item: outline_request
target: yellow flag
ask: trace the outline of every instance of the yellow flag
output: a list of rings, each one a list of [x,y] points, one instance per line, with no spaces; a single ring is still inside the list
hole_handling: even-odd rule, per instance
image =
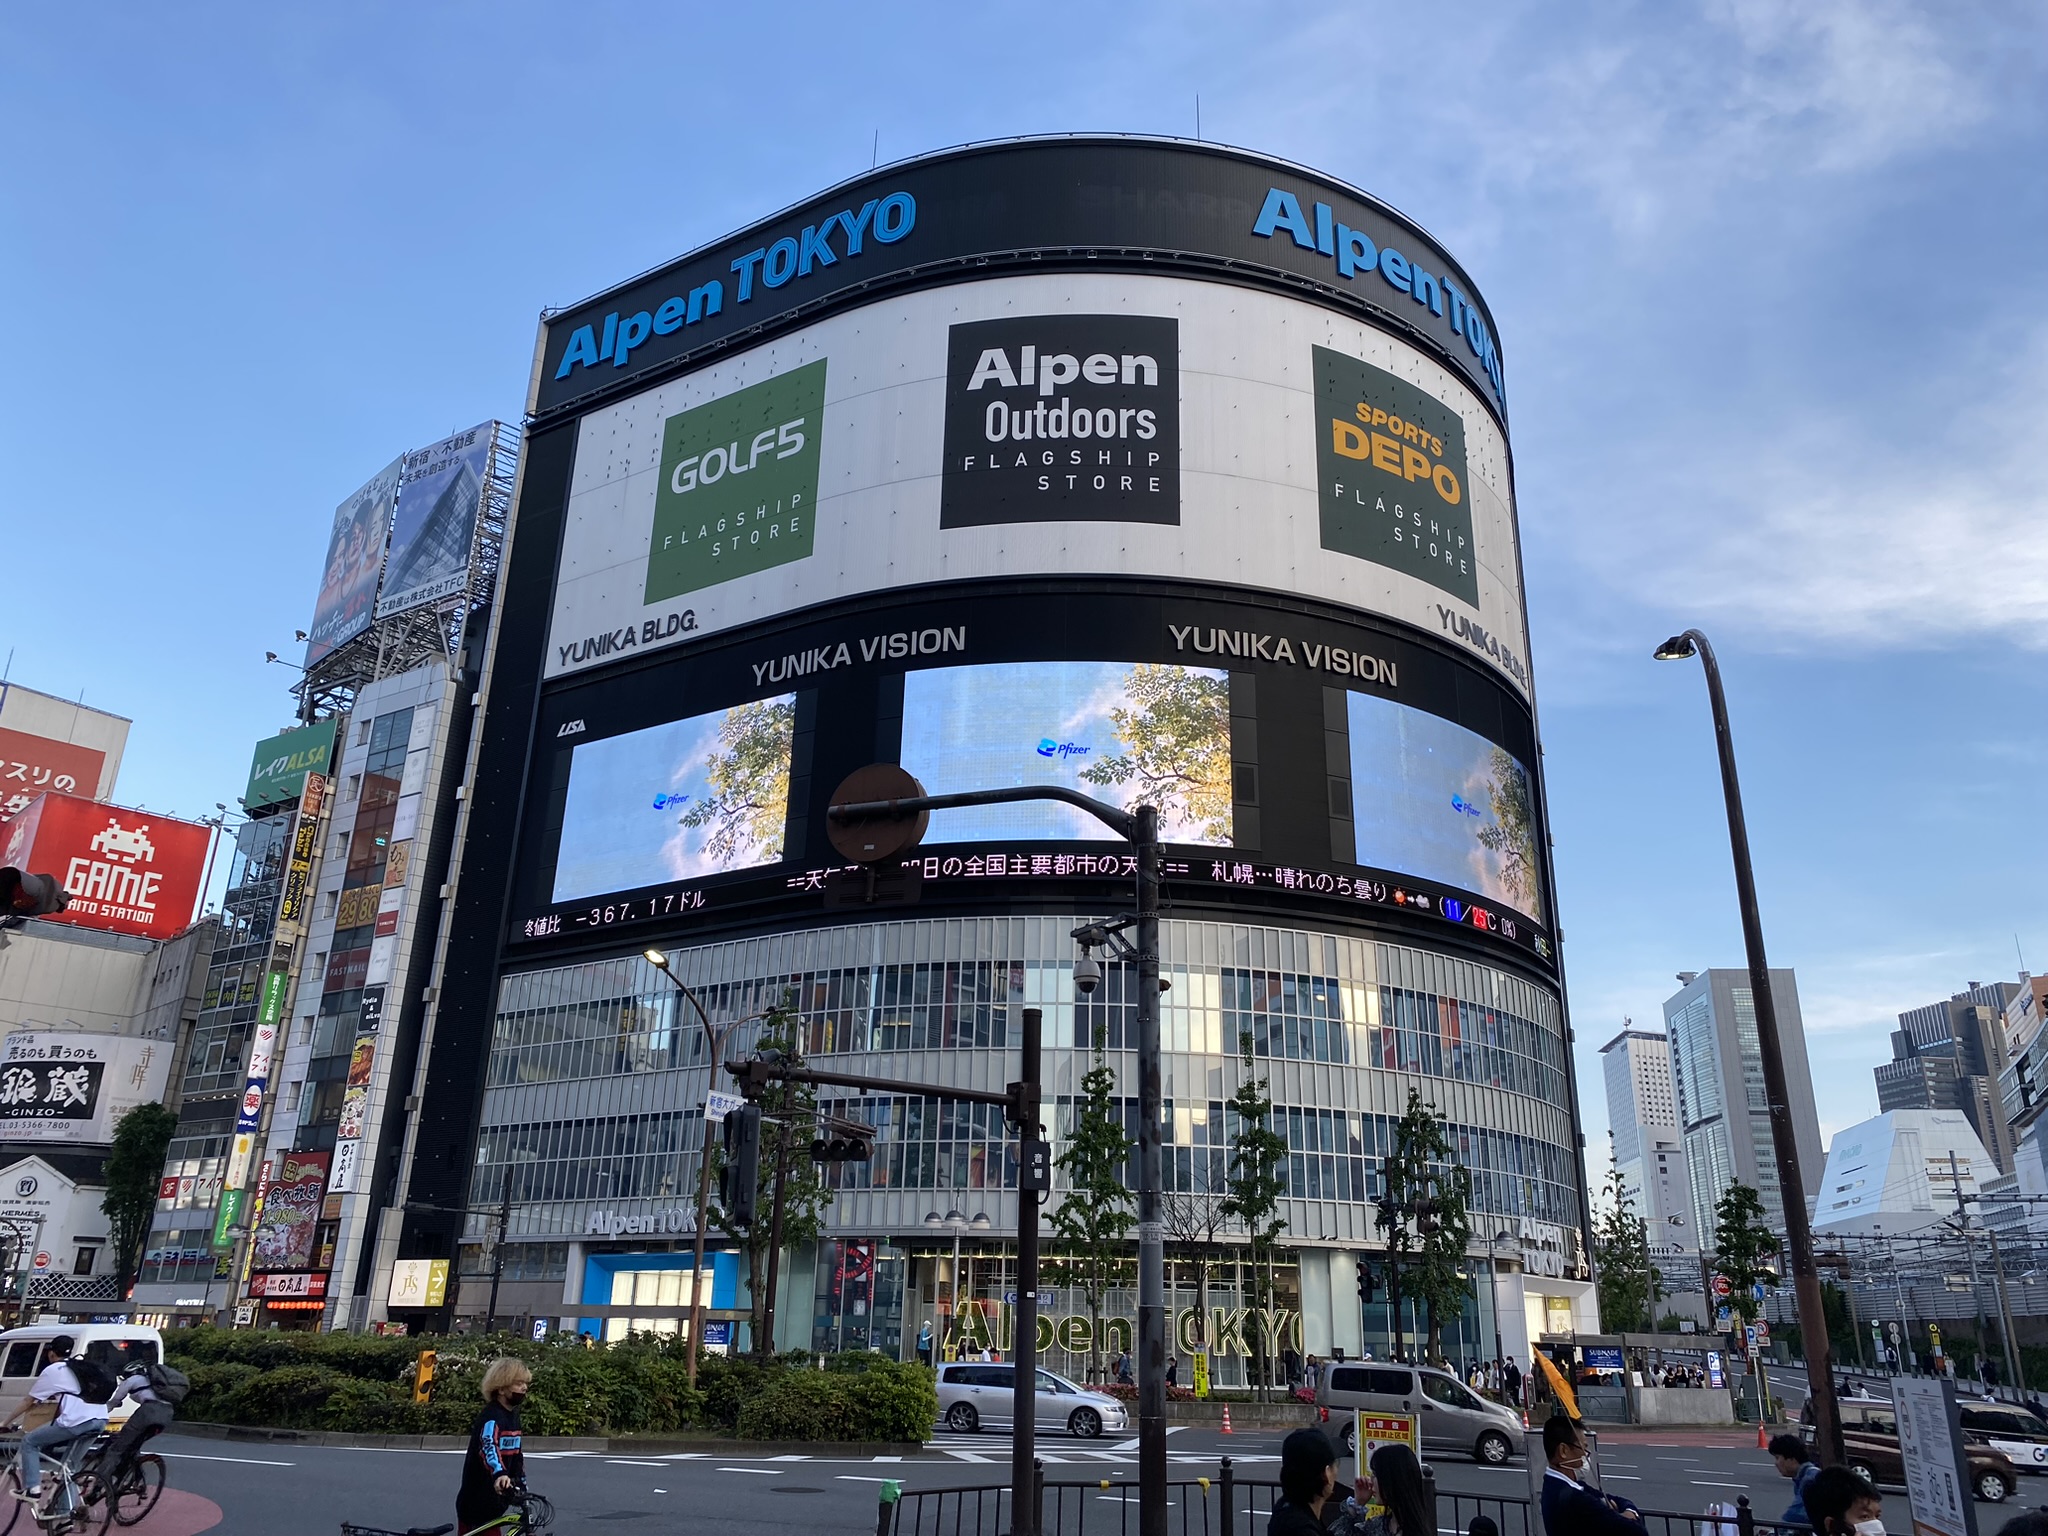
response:
[[[1547,1378],[1557,1399],[1572,1419],[1579,1420],[1581,1416],[1573,1390],[1551,1359],[1538,1350],[1533,1357]]]

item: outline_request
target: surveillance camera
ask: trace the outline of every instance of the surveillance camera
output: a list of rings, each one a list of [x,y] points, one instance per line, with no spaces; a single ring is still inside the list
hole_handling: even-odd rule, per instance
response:
[[[1101,979],[1101,967],[1091,954],[1083,953],[1076,961],[1074,967],[1074,980],[1076,988],[1084,996],[1092,994],[1097,988]]]

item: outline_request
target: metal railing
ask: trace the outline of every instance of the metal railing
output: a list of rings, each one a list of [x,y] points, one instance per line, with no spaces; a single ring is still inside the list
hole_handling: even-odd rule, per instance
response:
[[[1216,1475],[1169,1479],[1169,1536],[1262,1536],[1281,1493],[1276,1479],[1239,1477],[1230,1458],[1224,1457]],[[1007,1506],[1011,1490],[1007,1484],[901,1491],[886,1484],[878,1508],[876,1536],[1004,1536],[1012,1529]],[[1132,1476],[1048,1480],[1040,1462],[1037,1481],[1041,1536],[1134,1536],[1138,1528],[1138,1485]],[[1440,1490],[1426,1468],[1437,1536],[1466,1536],[1477,1516],[1487,1516],[1500,1536],[1533,1536],[1528,1499]],[[1645,1536],[1811,1536],[1810,1527],[1754,1517],[1747,1495],[1739,1495],[1730,1515],[1642,1510]]]

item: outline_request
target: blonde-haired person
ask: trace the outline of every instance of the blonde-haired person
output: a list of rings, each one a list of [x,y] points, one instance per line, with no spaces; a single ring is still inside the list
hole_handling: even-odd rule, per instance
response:
[[[521,1409],[530,1391],[532,1372],[520,1359],[502,1356],[488,1367],[480,1383],[485,1406],[472,1429],[457,1500],[457,1530],[468,1533],[497,1519],[510,1505],[512,1491],[524,1484]]]

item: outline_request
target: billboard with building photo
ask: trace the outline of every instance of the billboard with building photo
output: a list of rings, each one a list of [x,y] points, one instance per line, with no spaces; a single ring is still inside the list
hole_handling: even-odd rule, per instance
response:
[[[110,1034],[30,1029],[9,1034],[0,1053],[0,1140],[97,1144],[111,1142],[114,1123],[138,1104],[162,1100],[172,1054],[162,1042]]]
[[[51,791],[103,801],[113,796],[130,723],[126,718],[10,683],[0,682],[0,825],[4,825],[39,793]]]
[[[307,647],[306,666],[311,666],[368,628],[372,621],[403,459],[395,460],[336,509]]]
[[[479,509],[487,490],[498,423],[486,422],[405,456],[382,588],[374,611],[379,618],[445,599],[466,589]]]
[[[163,940],[173,937],[192,923],[201,892],[212,829],[201,824],[57,794],[43,794],[12,820],[0,841],[0,864],[52,874],[72,897],[65,912],[44,920]]]

